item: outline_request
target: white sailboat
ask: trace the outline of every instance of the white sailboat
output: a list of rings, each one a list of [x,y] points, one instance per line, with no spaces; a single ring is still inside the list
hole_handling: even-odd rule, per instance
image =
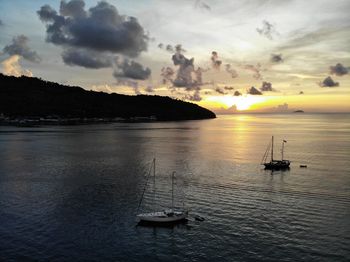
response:
[[[173,172],[172,175],[172,201],[171,208],[161,211],[152,212],[148,213],[141,213],[137,215],[137,219],[138,218],[140,222],[157,223],[176,223],[181,221],[186,220],[186,219],[188,215],[188,211],[184,209],[175,209],[174,204],[174,181],[175,173],[177,172]],[[155,182],[156,173],[155,170],[155,159],[153,159],[153,164],[151,167],[142,196],[139,204],[138,209],[140,208],[147,185],[148,180],[150,176],[152,168],[153,166],[153,170],[154,184]]]

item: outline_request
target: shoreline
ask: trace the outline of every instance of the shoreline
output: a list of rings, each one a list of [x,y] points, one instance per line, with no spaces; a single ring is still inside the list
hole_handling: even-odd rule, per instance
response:
[[[201,120],[216,119],[214,118],[186,119],[157,119],[154,115],[149,117],[137,117],[123,118],[119,117],[111,118],[76,118],[78,117],[70,118],[56,118],[34,117],[23,117],[11,118],[9,117],[0,119],[0,126],[30,127],[53,126],[68,126],[83,125],[100,124],[123,123],[139,123],[162,122],[169,122],[176,121],[174,122],[186,121]]]

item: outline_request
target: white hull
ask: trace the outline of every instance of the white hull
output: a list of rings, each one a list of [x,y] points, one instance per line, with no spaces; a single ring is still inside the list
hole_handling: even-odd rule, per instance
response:
[[[169,210],[171,211],[164,211],[148,213],[140,214],[136,216],[141,220],[139,221],[158,223],[167,223],[178,222],[186,219],[189,212],[185,211],[173,211]]]

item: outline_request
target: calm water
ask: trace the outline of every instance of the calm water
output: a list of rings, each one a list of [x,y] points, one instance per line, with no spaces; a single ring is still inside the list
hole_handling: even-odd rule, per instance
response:
[[[291,115],[239,115],[219,118],[214,120],[160,123],[120,124],[30,128],[0,127],[0,260],[71,261],[87,260],[94,261],[267,261],[350,261],[350,115],[320,114],[295,114]],[[205,218],[204,222],[195,221],[192,216],[187,224],[169,228],[136,227],[135,214],[150,163],[153,157],[157,158],[156,204],[162,206],[170,204],[170,175],[173,170],[177,171],[175,196],[177,205],[184,204],[191,209],[191,215],[197,214]],[[272,173],[263,170],[259,164],[272,134],[276,137],[278,154],[282,138],[288,140],[285,157],[293,161],[290,171]],[[149,210],[153,204],[153,184],[147,188],[143,210]],[[299,168],[300,164],[308,164],[308,169]]]

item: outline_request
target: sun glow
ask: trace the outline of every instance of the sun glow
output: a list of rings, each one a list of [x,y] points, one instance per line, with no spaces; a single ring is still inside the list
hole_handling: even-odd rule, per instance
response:
[[[266,97],[247,95],[243,95],[245,96],[215,96],[208,98],[208,101],[213,102],[220,104],[222,104],[224,107],[229,108],[233,106],[235,106],[238,111],[248,110],[249,109],[253,106],[259,103],[266,101]]]

